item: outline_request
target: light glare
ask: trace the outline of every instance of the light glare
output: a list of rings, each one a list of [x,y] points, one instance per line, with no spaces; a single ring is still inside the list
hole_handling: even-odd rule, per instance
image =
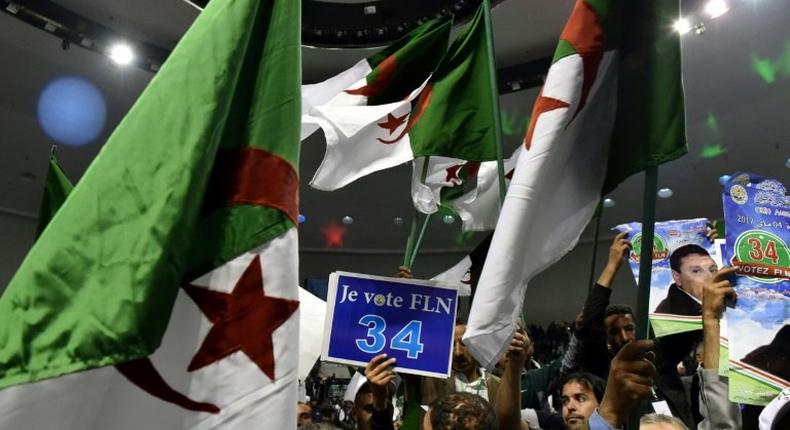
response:
[[[680,18],[675,22],[674,27],[675,31],[676,31],[681,35],[688,33],[692,28],[690,21],[686,18]]]
[[[706,4],[704,9],[706,14],[710,16],[710,18],[716,18],[724,14],[729,10],[729,6],[725,0],[709,0]]]
[[[109,57],[116,63],[120,65],[126,65],[131,63],[134,58],[134,54],[132,50],[128,45],[124,44],[116,44],[110,48],[109,53]]]

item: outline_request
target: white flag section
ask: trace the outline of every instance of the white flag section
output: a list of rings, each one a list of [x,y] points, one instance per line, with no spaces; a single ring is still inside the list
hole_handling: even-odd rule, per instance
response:
[[[313,134],[319,127],[318,121],[312,114],[315,107],[322,106],[328,103],[338,95],[342,93],[356,83],[365,79],[368,74],[372,71],[367,59],[363,59],[349,69],[322,82],[316,84],[302,85],[302,112],[301,139],[303,140]],[[362,96],[356,96],[353,98],[344,98],[345,103],[366,104],[366,97]]]
[[[471,296],[471,268],[473,263],[471,258],[467,255],[455,265],[449,269],[433,277],[430,280],[458,286],[458,293],[459,297],[467,297]]]
[[[298,376],[299,380],[304,381],[309,374],[313,366],[320,356],[323,339],[326,309],[326,302],[315,296],[308,291],[300,287],[298,292],[300,305],[299,306],[300,319],[299,330],[299,367]]]
[[[200,289],[229,296],[239,292],[244,279],[262,280],[261,291],[254,291],[255,283],[247,283],[251,296],[268,298],[270,306],[290,309],[286,312],[263,312],[259,314],[281,314],[281,324],[263,320],[259,332],[254,329],[244,332],[243,338],[238,338],[239,332],[229,327],[239,319],[209,318],[184,289],[180,290],[162,344],[150,358],[153,366],[172,391],[165,394],[150,373],[137,378],[160,394],[180,396],[219,408],[219,413],[197,412],[162,400],[134,385],[114,367],[105,367],[34,383],[6,388],[0,392],[0,429],[55,429],[64,430],[102,429],[125,430],[154,429],[290,429],[296,427],[297,376],[299,317],[296,307],[297,291],[297,231],[292,230],[195,280],[191,285]],[[212,358],[204,366],[191,371],[186,369],[202,351]],[[228,340],[219,351],[209,347],[217,338]],[[274,379],[260,365],[272,357],[271,369]],[[228,354],[223,353],[238,343],[243,347]],[[211,330],[224,323],[224,330]]]
[[[402,164],[414,159],[407,130],[412,101],[419,95],[427,80],[420,87],[416,89],[404,100],[387,104],[369,106],[364,104],[364,97],[341,93],[324,105],[313,108],[312,116],[324,131],[327,145],[325,156],[310,183],[313,188],[326,191],[336,190],[366,175]],[[364,79],[351,87],[356,88],[366,85]],[[354,104],[358,99],[362,99],[362,103]]]
[[[428,214],[437,213],[441,199],[440,195],[442,188],[461,186],[468,181],[475,181],[475,178],[470,178],[466,181],[459,176],[460,169],[469,162],[465,160],[439,156],[431,156],[429,157],[418,157],[413,162],[412,189],[412,199],[415,207],[420,213]],[[471,190],[475,196],[477,190]],[[421,177],[425,172],[425,178]]]
[[[527,284],[532,277],[558,260],[575,246],[581,233],[589,221],[599,200],[607,166],[608,150],[616,109],[617,75],[616,52],[605,51],[586,103],[574,118],[581,101],[584,72],[582,58],[577,54],[568,55],[554,63],[550,69],[543,89],[536,102],[536,107],[545,100],[559,101],[554,108],[538,112],[529,149],[521,154],[500,215],[472,305],[468,326],[463,341],[478,361],[487,368],[492,368],[506,349],[515,330],[515,324],[520,315]]]
[[[422,177],[426,157],[419,157],[414,160],[412,183],[412,198],[415,209],[424,214],[437,213],[440,202],[451,206],[461,219],[463,231],[488,231],[494,229],[500,212],[500,203],[497,161],[480,162],[475,174],[464,179],[459,177],[459,173],[468,161],[454,158],[430,156],[424,183]],[[467,185],[465,181],[475,184],[462,195],[449,201],[441,201],[441,188]],[[520,154],[524,147],[518,146],[509,159],[504,160],[504,169],[507,187]]]
[[[497,162],[482,162],[477,175],[477,188],[468,192],[452,202],[453,207],[462,221],[462,231],[489,231],[495,228],[500,212],[500,195]],[[504,170],[506,177],[506,187],[509,187],[519,156],[524,150],[523,146],[518,146],[509,159],[504,160]]]

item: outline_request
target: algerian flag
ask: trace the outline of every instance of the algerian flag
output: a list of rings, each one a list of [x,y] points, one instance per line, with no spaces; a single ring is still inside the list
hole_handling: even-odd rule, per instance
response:
[[[575,246],[581,233],[591,218],[602,194],[611,190],[628,175],[679,157],[686,152],[683,95],[681,81],[679,37],[670,24],[679,17],[678,1],[641,2],[618,0],[578,0],[562,34],[544,86],[535,103],[525,142],[526,151],[520,156],[497,226],[472,307],[464,342],[481,364],[491,368],[505,350],[520,315],[527,284],[532,277],[555,262]]]
[[[0,299],[0,403],[0,415],[6,428],[112,429],[167,428],[224,428],[295,427],[298,328],[297,263],[298,166],[300,99],[300,5],[290,0],[215,0],[203,11],[114,133],[35,244]]]
[[[39,212],[39,221],[36,235],[40,236],[49,222],[55,214],[73,188],[72,184],[66,176],[58,162],[53,152],[49,158],[48,169],[44,184],[44,189],[41,206]]]
[[[412,198],[415,208],[420,212],[426,214],[436,213],[441,205],[458,215],[462,222],[462,231],[482,231],[493,230],[499,215],[500,201],[497,161],[482,162],[459,160],[454,158],[431,156],[414,159],[412,182]],[[519,155],[523,148],[519,146],[509,159],[504,160],[504,168],[506,187],[509,183]]]
[[[482,5],[470,24],[454,41],[429,79],[404,100],[372,108],[336,103],[315,110],[315,116],[321,124],[327,139],[327,153],[311,183],[315,189],[334,190],[370,173],[392,167],[422,156],[439,156],[465,160],[483,161],[496,159],[496,144],[494,130],[493,105],[496,101],[490,90],[491,77],[488,66],[489,52],[486,44]],[[323,126],[330,123],[335,126]]]
[[[389,141],[393,133],[406,122],[410,108],[410,102],[419,94],[418,90],[433,71],[446,50],[451,28],[451,18],[443,17],[428,21],[372,57],[362,60],[351,68],[321,83],[303,86],[302,129],[302,140],[320,128],[324,131],[327,144],[325,159],[310,183],[315,188],[325,190],[336,190],[365,175],[409,161],[410,157],[404,158],[403,145],[394,145]]]

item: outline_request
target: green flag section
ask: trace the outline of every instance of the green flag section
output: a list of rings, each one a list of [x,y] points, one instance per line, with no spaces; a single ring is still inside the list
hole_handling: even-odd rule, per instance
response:
[[[420,95],[411,114],[408,133],[414,156],[442,156],[466,160],[487,161],[496,159],[496,144],[494,127],[493,104],[497,102],[491,92],[490,82],[494,77],[489,74],[488,61],[491,55],[486,44],[483,7],[482,3],[467,29],[455,39]]]
[[[40,236],[49,222],[54,216],[73,188],[72,184],[66,176],[58,162],[54,154],[50,154],[47,175],[45,179],[43,196],[39,212],[39,221],[36,236]]]
[[[497,223],[488,257],[482,272],[463,342],[481,365],[491,367],[496,363],[515,330],[514,321],[519,320],[527,287],[532,278],[558,261],[577,244],[580,236],[592,217],[604,191],[608,192],[629,175],[651,166],[677,158],[686,152],[678,34],[670,29],[680,13],[678,1],[577,0],[559,40],[553,62],[533,107],[530,123],[511,183]]]
[[[452,19],[446,15],[429,21],[416,28],[392,44],[366,60],[371,70],[366,77],[366,85],[358,88],[345,90],[347,94],[367,96],[367,105],[376,105],[401,101],[422,84],[435,69],[442,58],[442,54],[446,52],[452,23]]]
[[[599,0],[589,2],[596,10],[621,6],[624,18],[612,32],[620,31],[622,35],[618,48],[620,59],[618,66],[617,114],[610,145],[608,166],[602,194],[607,194],[628,177],[645,169],[671,161],[687,153],[684,96],[681,71],[681,48],[678,33],[666,30],[679,18],[678,1],[659,1],[637,2],[630,1],[614,2]]]
[[[113,134],[28,254],[0,300],[0,388],[149,356],[160,344],[179,288],[199,275],[255,247],[276,238],[295,226],[298,209],[298,165],[301,67],[299,3],[288,0],[213,0],[203,11]]]

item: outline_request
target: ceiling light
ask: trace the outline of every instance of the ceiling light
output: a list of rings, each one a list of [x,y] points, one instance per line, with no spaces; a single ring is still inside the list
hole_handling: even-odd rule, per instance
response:
[[[345,225],[349,225],[353,223],[354,221],[354,219],[350,216],[344,216],[341,220],[341,222]]]
[[[393,224],[399,226],[403,224],[403,218],[398,216],[393,218]]]
[[[785,167],[790,168],[790,158],[788,158],[785,162]]]
[[[298,222],[298,224],[302,224],[306,221],[306,217],[302,214],[298,214],[297,220]]]
[[[366,15],[372,15],[376,14],[377,9],[375,5],[369,5],[363,7],[363,14]]]
[[[613,199],[609,198],[605,198],[603,201],[603,207],[608,208],[614,207],[616,203]]]
[[[721,185],[725,185],[731,178],[731,176],[729,175],[723,175],[719,177],[719,182]]]
[[[451,223],[452,225],[455,220],[455,217],[451,215],[445,215],[442,219],[442,221],[446,224],[450,225]]]
[[[688,33],[692,28],[691,22],[686,18],[679,18],[675,23],[673,27],[674,27],[675,31],[676,31],[681,35]]]
[[[20,9],[20,5],[16,3],[11,2],[6,6],[6,10],[10,13],[13,14],[17,14]]]
[[[666,199],[672,197],[673,193],[673,191],[669,188],[660,188],[657,193],[658,197]]]
[[[117,64],[121,65],[125,65],[129,64],[133,61],[134,57],[134,53],[130,47],[125,44],[120,43],[114,45],[109,49],[108,56]]]
[[[705,5],[704,9],[706,14],[707,14],[712,18],[716,18],[724,14],[729,10],[729,6],[725,0],[709,0]]]

